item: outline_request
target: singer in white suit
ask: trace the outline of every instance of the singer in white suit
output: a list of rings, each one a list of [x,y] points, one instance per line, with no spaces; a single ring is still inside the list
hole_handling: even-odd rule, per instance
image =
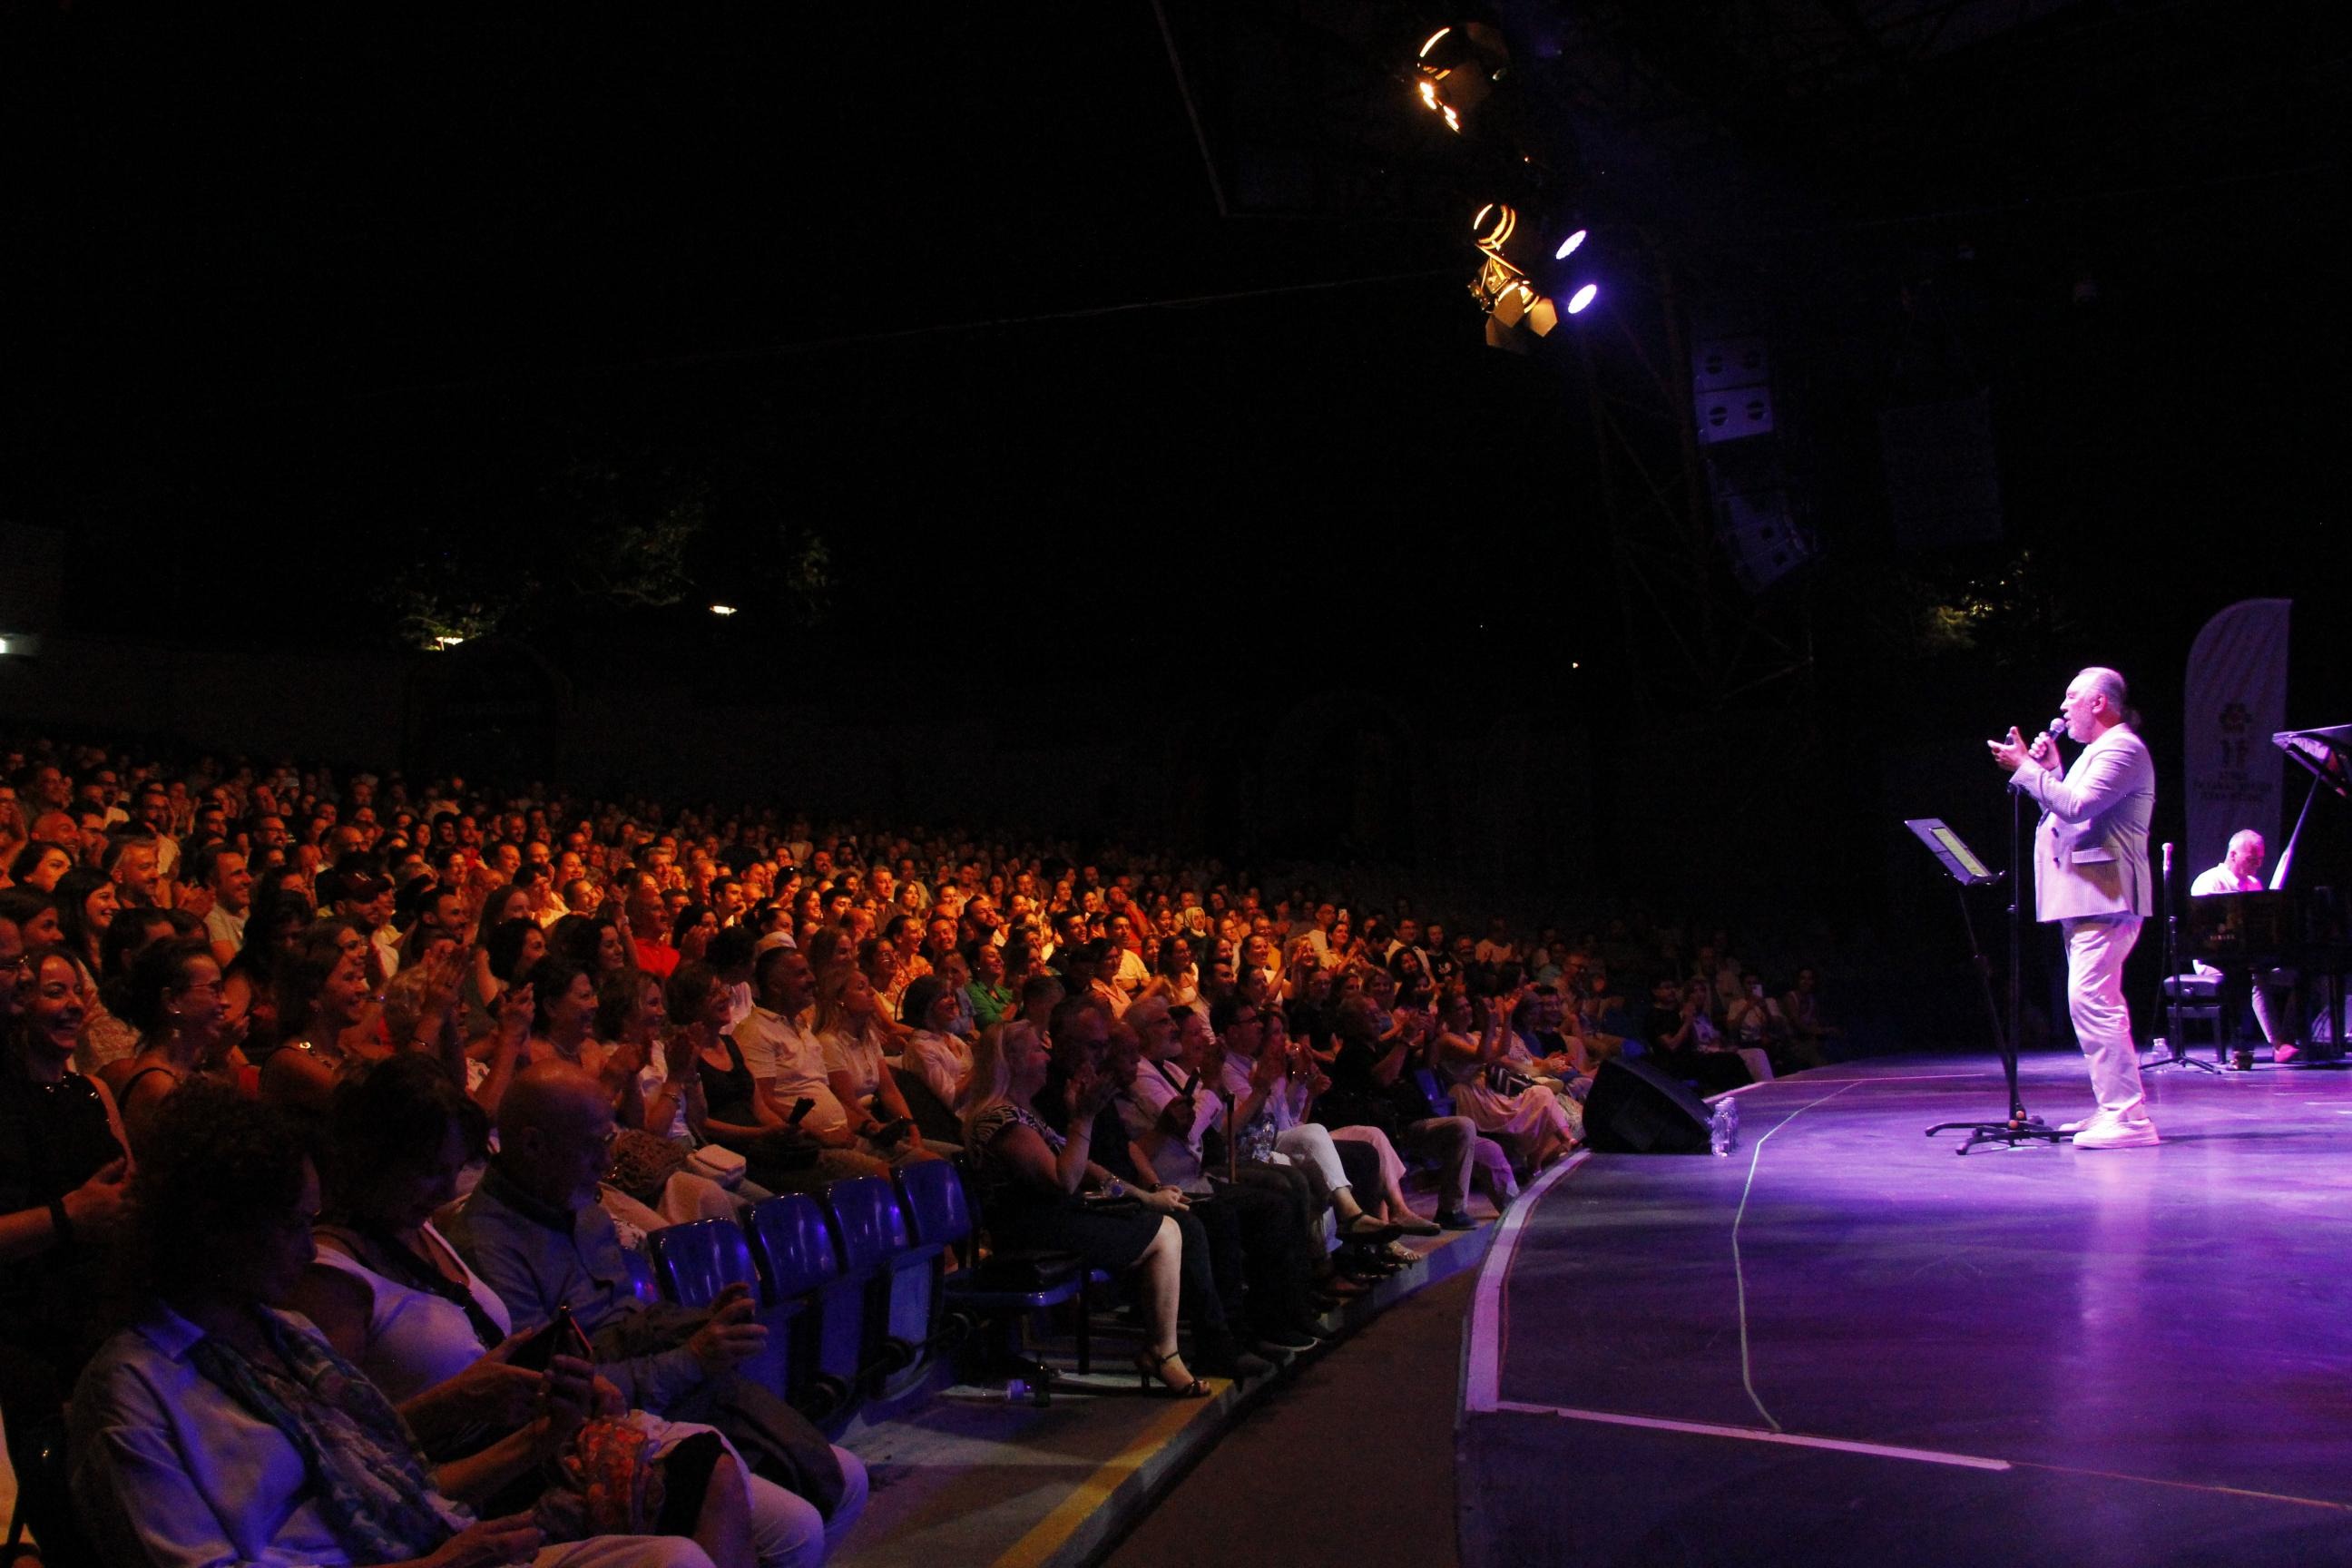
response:
[[[2159,1138],[2146,1111],[2136,1047],[2121,982],[2123,967],[2154,904],[2147,839],[2155,797],[2155,771],[2119,673],[2094,667],[2082,671],[2067,688],[2057,725],[2084,748],[2070,767],[2063,763],[2050,731],[2028,742],[2013,726],[2005,740],[1988,742],[1995,763],[2013,773],[2012,784],[2045,808],[2034,837],[2036,917],[2061,926],[2068,959],[2068,1005],[2099,1106],[2092,1117],[2062,1126],[2080,1150],[2152,1146]]]

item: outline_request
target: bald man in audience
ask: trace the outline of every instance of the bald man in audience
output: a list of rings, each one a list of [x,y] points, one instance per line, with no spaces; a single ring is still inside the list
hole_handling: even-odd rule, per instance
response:
[[[711,1422],[723,1435],[739,1431],[738,1416],[772,1430],[796,1422],[810,1440],[798,1447],[822,1448],[822,1440],[770,1391],[737,1377],[736,1369],[762,1350],[767,1330],[752,1321],[753,1302],[744,1286],[730,1286],[705,1314],[647,1308],[635,1295],[614,1224],[596,1198],[616,1137],[610,1096],[595,1078],[563,1062],[537,1063],[516,1077],[498,1108],[499,1148],[481,1183],[444,1232],[472,1268],[506,1302],[518,1332],[546,1324],[564,1307],[595,1348],[598,1374],[617,1386],[629,1405],[676,1419]],[[750,1479],[753,1543],[763,1568],[817,1564],[863,1510],[868,1486],[864,1468],[854,1454],[832,1447],[838,1474],[800,1478],[801,1496],[757,1475]]]

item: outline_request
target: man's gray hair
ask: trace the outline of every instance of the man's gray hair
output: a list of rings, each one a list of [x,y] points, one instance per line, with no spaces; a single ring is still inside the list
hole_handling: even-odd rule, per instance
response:
[[[2092,689],[2105,697],[2110,709],[2116,712],[2122,722],[2137,729],[2141,720],[2137,710],[2130,706],[2126,683],[2118,671],[2106,667],[2088,667],[2081,672],[2081,678],[2090,680]]]
[[[2258,843],[2264,843],[2263,837],[2258,830],[2251,828],[2243,828],[2233,834],[2228,843],[2228,850],[2233,853],[2240,849],[2249,840]]]

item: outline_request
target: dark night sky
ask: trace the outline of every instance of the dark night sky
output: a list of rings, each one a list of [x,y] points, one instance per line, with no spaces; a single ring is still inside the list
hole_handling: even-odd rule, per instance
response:
[[[1072,640],[1155,673],[1248,645],[1353,663],[1333,633],[1377,633],[1381,674],[1577,653],[1622,658],[1612,614],[1523,613],[1609,595],[1589,410],[1564,337],[1530,361],[1480,347],[1460,218],[1486,182],[1478,157],[1416,119],[1392,73],[1428,19],[1406,6],[1169,6],[1235,216],[1219,218],[1150,6],[1123,2],[899,19],[775,7],[699,24],[666,11],[598,19],[276,9],[151,15],[104,5],[12,9],[7,130],[18,169],[8,250],[5,515],[72,530],[71,618],[95,630],[168,606],[177,634],[201,640],[386,638],[370,592],[431,530],[552,527],[549,477],[583,459],[702,485],[711,522],[696,564],[718,594],[782,521],[824,530],[839,568],[835,627],[863,653],[935,658],[938,633],[1131,604]],[[2333,449],[2345,416],[2340,28],[2310,5],[2046,5],[2032,26],[1858,82],[1757,62],[1735,19],[1777,10],[1819,34],[1819,7],[1594,6],[1606,47],[1668,85],[1644,104],[1597,102],[1549,61],[1524,63],[1546,156],[1583,168],[1619,244],[1603,308],[1577,326],[1620,387],[1664,353],[1630,231],[1647,228],[1691,307],[1756,300],[1778,334],[1788,415],[1810,451],[1826,555],[1814,588],[1824,671],[1868,685],[1882,652],[1860,631],[1890,566],[1949,585],[2032,548],[2057,609],[2041,630],[2062,662],[2080,641],[2173,661],[2199,618],[2231,597],[2325,582],[2345,559]],[[2001,548],[1914,560],[1894,552],[1875,452],[1875,412],[1919,390],[1901,289],[1923,281],[1972,379],[1993,387],[2011,540]],[[1505,12],[1522,38],[1557,37],[1549,6]],[[2095,310],[2070,303],[2082,275],[2101,283]]]

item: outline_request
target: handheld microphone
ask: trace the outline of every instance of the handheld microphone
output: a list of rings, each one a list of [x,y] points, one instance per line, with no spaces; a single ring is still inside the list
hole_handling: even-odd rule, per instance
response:
[[[2062,714],[2052,720],[2046,727],[2045,733],[2053,740],[2065,736],[2068,727],[2068,720]]]

